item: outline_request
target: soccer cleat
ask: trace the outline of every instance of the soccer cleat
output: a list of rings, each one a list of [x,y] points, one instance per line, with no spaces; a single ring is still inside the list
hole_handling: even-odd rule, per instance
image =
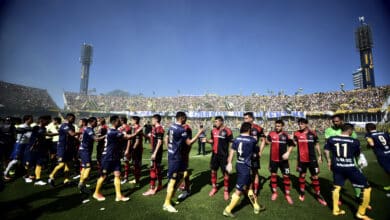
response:
[[[230,196],[229,197],[229,192],[228,191],[224,191],[224,199],[225,201],[229,200]]]
[[[218,189],[213,187],[209,194],[210,197],[214,196],[216,194],[217,190]]]
[[[93,198],[100,202],[100,201],[104,201],[105,199],[105,197],[103,195],[99,194],[93,194]]]
[[[156,193],[156,189],[154,189],[150,188],[150,189],[142,194],[144,196],[149,196],[157,194]]]
[[[290,205],[294,204],[293,203],[293,201],[290,195],[288,193],[287,195],[286,193],[285,198]]]
[[[190,191],[183,191],[178,197],[179,200],[183,200],[188,197],[190,196]]]
[[[118,198],[117,196],[115,199],[115,201],[118,202],[125,202],[129,200],[131,198],[122,196]]]
[[[273,194],[272,192],[271,199],[273,201],[275,201],[277,199],[278,195],[275,191]]]
[[[54,179],[49,178],[48,180],[48,184],[52,187],[55,187],[55,183]]]
[[[72,179],[77,180],[75,179],[80,179],[80,175],[77,175],[72,178]]]
[[[359,219],[368,220],[372,220],[372,218],[371,218],[366,215],[362,215],[358,213],[356,213],[356,217]]]
[[[176,213],[179,211],[176,209],[171,205],[164,205],[163,208],[163,210],[171,213]]]
[[[127,179],[122,179],[120,183],[123,185],[124,184],[127,182]]]
[[[234,215],[230,212],[229,212],[225,209],[224,208],[223,214],[224,216],[233,218],[236,216]]]
[[[38,181],[35,181],[34,185],[43,186],[47,184],[47,183],[41,180],[36,180]]]
[[[299,196],[299,200],[303,202],[305,200],[305,196],[306,195],[302,194],[300,195]]]
[[[340,209],[337,211],[333,211],[332,213],[334,216],[345,215],[345,211]]]
[[[321,194],[317,194],[317,200],[321,205],[326,206],[327,206],[327,202],[325,200],[322,196]]]
[[[25,183],[32,183],[33,181],[34,180],[29,177],[24,177]]]

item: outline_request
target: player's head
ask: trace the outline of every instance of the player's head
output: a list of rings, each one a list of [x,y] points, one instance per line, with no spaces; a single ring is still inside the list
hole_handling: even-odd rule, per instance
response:
[[[44,116],[40,116],[38,120],[41,127],[42,126],[46,126],[50,123],[51,119],[51,116],[49,115],[42,115]]]
[[[298,121],[298,125],[300,130],[305,130],[308,126],[308,120],[304,118],[299,118]]]
[[[200,128],[204,128],[203,123],[202,125],[201,123]]]
[[[140,117],[138,116],[132,116],[131,121],[132,119],[132,123],[134,126],[134,124],[138,125],[140,122]]]
[[[344,134],[350,136],[352,135],[354,129],[354,125],[349,123],[344,123],[346,124],[342,124],[341,127],[342,134]]]
[[[277,132],[281,132],[283,129],[284,124],[283,120],[276,120],[275,123],[275,131]]]
[[[92,117],[88,118],[88,124],[93,128],[95,128],[97,125],[97,118],[95,117]]]
[[[333,115],[331,118],[332,122],[334,128],[339,129],[337,128],[341,128],[341,126],[343,123],[343,121],[341,115],[335,114],[337,115]]]
[[[23,122],[27,124],[31,124],[33,121],[33,116],[31,115],[24,115],[23,118]]]
[[[244,115],[244,122],[246,122],[253,123],[254,119],[254,113],[252,112],[245,112]]]
[[[99,117],[98,120],[98,124],[101,126],[106,124],[106,121],[104,117]]]
[[[75,116],[73,113],[67,113],[66,116],[66,121],[67,119],[68,123],[72,123],[71,124],[75,122],[76,117]]]
[[[224,120],[222,116],[216,116],[214,120],[214,124],[216,128],[220,128],[224,123]]]
[[[157,114],[156,114],[152,116],[152,125],[155,125],[160,123],[161,121],[161,115]]]
[[[365,126],[366,131],[369,132],[376,130],[376,125],[373,123],[367,123]]]
[[[120,119],[121,124],[127,124],[127,117],[123,116],[121,116]]]
[[[87,126],[88,123],[88,119],[86,118],[81,118],[79,121],[78,127],[79,125],[79,127],[83,127]]]
[[[120,125],[121,127],[121,122],[119,118],[119,116],[115,115],[114,115],[110,117],[110,122],[113,127],[118,128]]]
[[[186,122],[187,117],[185,112],[180,111],[176,113],[176,122],[180,124],[185,124]]]
[[[243,134],[249,134],[251,130],[252,124],[248,122],[244,122],[244,124],[243,122],[240,129],[240,133]]]
[[[54,117],[53,120],[52,120],[55,125],[57,125],[61,124],[62,121],[60,117]]]

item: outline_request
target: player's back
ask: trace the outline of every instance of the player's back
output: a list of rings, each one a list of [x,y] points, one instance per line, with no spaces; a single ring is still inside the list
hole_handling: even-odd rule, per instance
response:
[[[177,124],[172,124],[169,129],[168,132],[168,159],[171,160],[178,161],[176,160],[181,160],[181,148],[186,144],[185,142],[188,136],[185,130],[181,125]]]
[[[356,158],[360,153],[360,143],[358,140],[351,137],[345,136],[333,136],[328,139],[326,144],[325,146],[325,150],[331,151],[332,155],[332,167],[335,168],[346,168],[355,167],[354,158]]]
[[[82,135],[82,141],[81,145],[80,150],[89,150],[87,151],[91,152],[93,147],[94,141],[94,132],[93,128],[89,127],[86,127]]]
[[[232,148],[237,151],[237,160],[236,162],[237,166],[241,165],[245,165],[249,167],[251,166],[251,158],[254,151],[255,153],[256,143],[257,143],[256,139],[250,136],[247,136],[241,135],[234,140]]]
[[[102,154],[104,158],[104,160],[120,160],[120,141],[123,136],[123,133],[122,133],[118,130],[114,128],[110,129],[109,129],[106,137],[107,141],[106,145]]]
[[[366,138],[370,138],[373,140],[374,144],[374,151],[377,156],[382,156],[390,154],[390,138],[389,133],[386,132],[374,131],[367,134],[366,133]]]

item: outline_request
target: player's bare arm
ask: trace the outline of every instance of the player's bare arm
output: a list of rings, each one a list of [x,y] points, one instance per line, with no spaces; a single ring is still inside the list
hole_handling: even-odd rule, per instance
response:
[[[188,145],[192,145],[195,141],[197,141],[202,132],[204,132],[204,128],[201,128],[195,136],[191,139],[188,138],[186,141],[187,146]]]

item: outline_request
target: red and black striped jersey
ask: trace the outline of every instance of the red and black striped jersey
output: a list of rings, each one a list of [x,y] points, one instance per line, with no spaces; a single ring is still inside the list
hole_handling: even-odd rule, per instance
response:
[[[298,156],[298,161],[303,162],[307,162],[316,161],[317,157],[316,159],[315,147],[318,142],[318,137],[314,131],[308,130],[299,130],[294,132],[294,139],[297,144]]]
[[[256,124],[252,124],[251,132],[251,136],[255,138],[257,142],[258,145],[260,139],[264,137],[265,137],[263,128],[260,126]]]
[[[211,138],[213,141],[213,153],[216,154],[223,156],[227,156],[228,154],[229,147],[229,143],[232,142],[233,136],[231,129],[227,127],[224,127],[220,128],[214,128],[211,132]]]
[[[153,151],[155,151],[157,144],[158,140],[162,140],[160,141],[162,142],[158,152],[159,153],[163,151],[163,142],[164,130],[162,126],[160,125],[156,126],[154,126],[152,127],[151,136],[151,143]]]
[[[268,134],[267,139],[271,144],[270,155],[270,159],[275,162],[283,161],[282,156],[282,155],[287,152],[287,148],[290,146],[295,146],[294,142],[293,141],[286,132],[283,131],[278,133],[276,131],[272,131]]]

